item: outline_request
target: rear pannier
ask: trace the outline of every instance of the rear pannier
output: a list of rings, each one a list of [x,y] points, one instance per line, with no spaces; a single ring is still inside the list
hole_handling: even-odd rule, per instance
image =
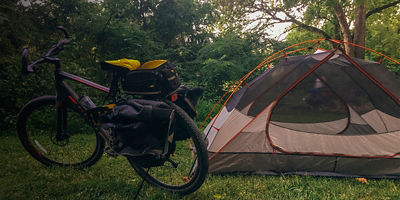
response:
[[[132,157],[135,161],[143,167],[147,167],[160,166],[168,159],[170,154],[174,152],[175,146],[173,140],[175,129],[175,112],[170,106],[163,102],[157,101],[138,99],[131,99],[120,103],[115,106],[109,111],[101,116],[101,128],[110,132],[112,137],[110,146],[113,152],[122,155]]]

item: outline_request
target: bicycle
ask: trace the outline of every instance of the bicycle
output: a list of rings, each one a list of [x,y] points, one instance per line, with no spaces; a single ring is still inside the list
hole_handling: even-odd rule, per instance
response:
[[[97,109],[110,109],[106,106],[98,106],[87,109],[81,101],[87,100],[87,96],[80,97],[64,80],[71,80],[107,93],[105,100],[111,99],[110,105],[115,103],[121,98],[118,94],[118,77],[114,75],[109,88],[61,70],[61,59],[55,57],[71,40],[66,30],[62,27],[56,27],[63,32],[65,37],[55,45],[42,57],[28,65],[28,50],[24,49],[22,56],[22,74],[33,74],[40,63],[49,63],[55,66],[54,74],[55,78],[56,95],[36,97],[23,106],[19,113],[17,120],[17,134],[22,144],[32,157],[46,166],[58,166],[80,168],[87,168],[96,163],[102,156],[106,147],[106,153],[115,156],[107,151],[106,144],[109,148],[112,138],[109,133],[100,127],[98,119],[99,112],[92,112]],[[174,141],[176,145],[175,151],[171,156],[170,160],[165,162],[162,166],[146,168],[135,162],[134,157],[126,156],[130,164],[142,179],[150,184],[175,193],[184,194],[192,193],[200,187],[205,180],[208,170],[208,160],[204,135],[200,132],[191,117],[179,106],[172,101],[177,98],[176,93],[165,97],[155,99],[165,103],[175,110],[176,126],[184,130],[190,138],[186,140]]]

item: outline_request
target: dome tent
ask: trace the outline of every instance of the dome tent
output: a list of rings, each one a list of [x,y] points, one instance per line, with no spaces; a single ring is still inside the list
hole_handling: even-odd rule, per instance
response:
[[[400,79],[386,69],[383,64],[350,57],[338,50],[331,51],[301,56],[289,56],[248,83],[231,96],[216,117],[213,118],[204,131],[207,136],[210,167],[209,172],[214,173],[243,172],[271,174],[288,173],[343,176],[368,176],[373,177],[400,176]]]

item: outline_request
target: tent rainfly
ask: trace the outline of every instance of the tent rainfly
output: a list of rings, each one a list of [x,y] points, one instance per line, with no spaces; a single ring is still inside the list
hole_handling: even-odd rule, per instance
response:
[[[284,59],[274,67],[266,71],[238,90],[204,130],[208,141],[208,149],[211,173],[221,173],[240,172],[270,174],[304,174],[328,176],[400,177],[400,79],[382,64],[350,57],[338,50],[304,56],[290,56]]]

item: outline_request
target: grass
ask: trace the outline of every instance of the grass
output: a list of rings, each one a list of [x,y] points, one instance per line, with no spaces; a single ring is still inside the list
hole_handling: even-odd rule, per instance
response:
[[[141,180],[135,173],[125,158],[121,156],[116,158],[105,156],[91,168],[83,170],[56,167],[52,168],[46,167],[35,160],[23,149],[16,136],[0,136],[0,199],[133,199],[136,190]],[[368,183],[362,183],[353,178],[335,178],[300,176],[274,176],[252,175],[227,175],[223,176],[209,175],[206,181],[198,191],[183,197],[146,184],[140,194],[139,199],[286,199],[374,199],[400,199],[400,180],[368,180]]]

